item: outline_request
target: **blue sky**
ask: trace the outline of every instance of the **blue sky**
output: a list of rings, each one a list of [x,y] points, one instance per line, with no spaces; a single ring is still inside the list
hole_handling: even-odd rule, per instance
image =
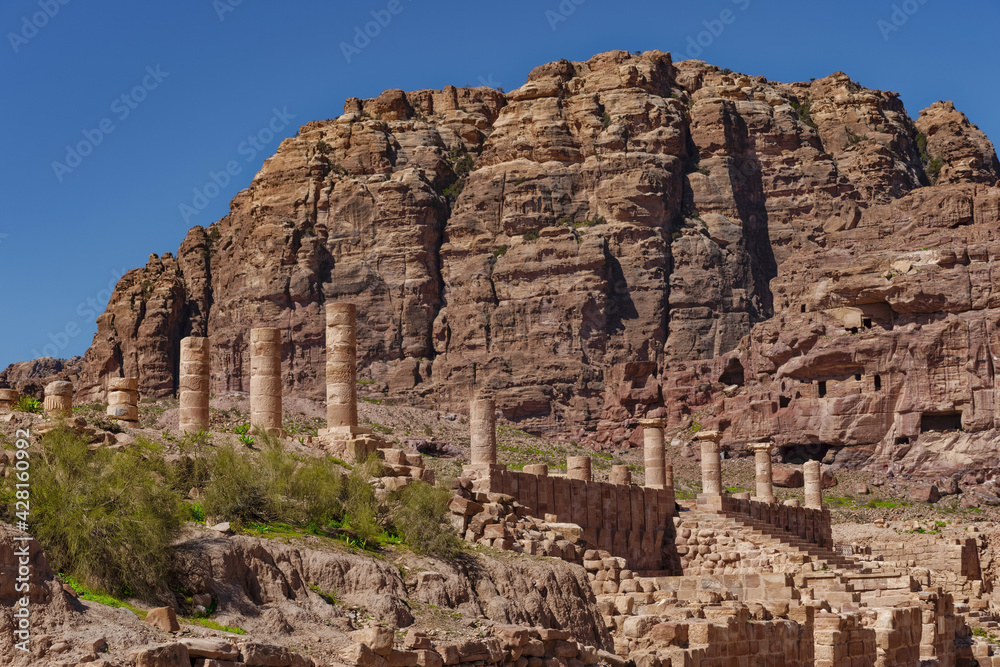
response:
[[[610,49],[672,51],[677,61],[695,54],[714,65],[782,81],[806,80],[843,70],[865,86],[898,91],[912,116],[937,99],[950,99],[992,138],[1000,137],[999,60],[993,47],[1000,11],[996,3],[983,0],[947,3],[942,0],[799,2],[779,0],[665,0],[641,2],[593,0],[512,0],[504,3],[404,0],[372,0],[350,3],[327,0],[174,0],[154,3],[119,0],[6,0],[0,9],[0,122],[0,194],[3,202],[0,225],[0,366],[44,355],[67,357],[86,351],[116,278],[129,269],[144,265],[150,253],[175,252],[189,226],[210,224],[227,212],[229,199],[247,185],[265,158],[302,123],[340,115],[346,97],[371,97],[388,88],[412,89],[491,84],[510,90],[522,84],[532,67],[561,58],[581,60]],[[213,197],[195,202],[195,194],[232,160],[240,172]],[[382,21],[367,44],[355,34],[377,18]],[[83,141],[82,155],[66,152]]]

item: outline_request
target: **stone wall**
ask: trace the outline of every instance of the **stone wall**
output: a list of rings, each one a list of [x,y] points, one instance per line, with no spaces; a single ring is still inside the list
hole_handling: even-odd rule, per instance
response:
[[[862,615],[858,613],[838,615],[826,612],[817,613],[814,622],[814,640],[815,654],[814,667],[873,667],[876,663],[876,634],[874,629],[865,627],[862,622]]]
[[[767,525],[792,534],[817,545],[829,547],[833,545],[830,510],[820,510],[802,507],[797,507],[739,499],[723,496],[723,512],[733,515],[743,515]],[[739,516],[733,516],[739,520]]]
[[[342,652],[341,657],[346,664],[361,667],[375,667],[388,665],[392,667],[437,667],[457,665],[505,665],[521,667],[564,667],[601,664],[611,667],[624,667],[625,660],[598,648],[586,646],[573,640],[570,633],[564,630],[499,625],[492,627],[488,637],[447,642],[431,638],[421,633],[409,632],[402,642],[397,642],[392,630],[377,627],[356,631],[351,636],[355,642]]]
[[[533,516],[579,525],[583,530],[583,537],[588,545],[626,559],[630,570],[679,571],[674,542],[673,517],[677,514],[673,488],[659,489],[509,471],[497,466],[486,472],[483,481],[488,491],[512,496]]]

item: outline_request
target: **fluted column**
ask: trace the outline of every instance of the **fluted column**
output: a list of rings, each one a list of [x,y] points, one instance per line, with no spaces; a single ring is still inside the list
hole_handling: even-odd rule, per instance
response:
[[[250,399],[251,425],[258,430],[278,435],[282,434],[282,414],[281,349],[281,331],[276,328],[253,328],[250,335]]]
[[[327,385],[327,421],[329,429],[339,429],[353,431],[358,426],[357,385],[356,306],[351,303],[331,303],[326,306],[326,333],[327,355],[326,369]]]
[[[118,421],[133,425],[138,424],[138,402],[139,398],[138,385],[138,378],[108,378],[108,392],[107,396],[108,404],[107,412],[108,416]]]
[[[470,409],[471,463],[475,465],[489,464],[494,466],[497,462],[497,454],[495,416],[495,401],[491,398],[484,398],[472,401]]]
[[[70,416],[72,412],[73,386],[71,382],[65,381],[55,381],[48,384],[45,389],[44,404],[44,411],[45,415],[66,417]]]
[[[821,474],[821,462],[814,459],[803,464],[803,471],[805,500],[804,507],[812,509],[823,509]]]
[[[179,398],[179,430],[183,433],[196,433],[209,430],[210,422],[209,400],[210,396],[210,340],[206,337],[189,337],[182,339],[180,349]]]
[[[761,502],[772,503],[776,501],[773,490],[772,465],[771,458],[773,450],[773,443],[769,442],[752,443],[748,446],[755,453],[756,483],[756,499]]]
[[[645,487],[661,489],[665,487],[665,457],[664,434],[663,430],[666,424],[664,419],[641,419],[637,422],[643,429],[645,480]]]

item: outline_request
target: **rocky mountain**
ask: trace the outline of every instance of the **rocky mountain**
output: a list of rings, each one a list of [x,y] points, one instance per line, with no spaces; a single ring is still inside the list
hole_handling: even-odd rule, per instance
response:
[[[581,62],[558,61],[532,70],[525,85],[508,93],[482,88],[386,92],[372,100],[349,99],[337,119],[309,123],[279,147],[220,222],[190,230],[176,255],[164,254],[122,277],[83,361],[78,398],[100,399],[110,376],[138,375],[143,395],[163,396],[175,392],[180,338],[192,334],[212,336],[213,390],[248,390],[248,339],[251,326],[277,326],[284,332],[285,390],[304,396],[323,396],[323,305],[332,299],[355,302],[359,310],[359,371],[366,391],[462,411],[473,388],[494,392],[504,417],[529,430],[560,429],[605,445],[632,438],[636,417],[663,415],[679,428],[722,423],[729,444],[770,436],[794,454],[797,446],[844,447],[844,460],[919,461],[972,457],[1000,414],[994,395],[997,309],[991,266],[1000,211],[997,156],[986,136],[949,103],[936,103],[912,120],[896,93],[866,89],[841,72],[809,83],[782,84],[693,61],[674,63],[668,53],[616,51]]]

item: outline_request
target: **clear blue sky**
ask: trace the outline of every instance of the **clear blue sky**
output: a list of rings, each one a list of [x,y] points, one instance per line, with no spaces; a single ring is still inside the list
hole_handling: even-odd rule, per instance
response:
[[[93,339],[96,312],[104,309],[115,278],[125,270],[144,265],[150,253],[175,252],[190,225],[212,223],[228,210],[228,200],[248,183],[265,158],[302,123],[340,115],[345,98],[374,96],[386,88],[418,89],[490,83],[511,90],[521,85],[532,67],[561,58],[581,60],[610,49],[671,51],[681,61],[704,30],[701,58],[718,66],[782,81],[806,80],[843,70],[865,86],[899,91],[912,116],[937,99],[950,99],[993,138],[1000,137],[1000,64],[994,45],[1000,12],[995,2],[927,0],[840,0],[836,2],[793,2],[786,0],[514,0],[503,3],[380,0],[352,3],[327,0],[173,0],[166,2],[55,0],[6,0],[0,9],[0,75],[2,135],[0,173],[0,366],[54,351],[63,358],[83,353]],[[242,173],[186,222],[178,208],[231,160],[238,160]],[[243,142],[269,125],[275,108],[295,116],[262,150]],[[386,23],[362,50],[344,55],[342,46],[374,17]],[[66,146],[97,139],[101,140],[87,156],[67,156]]]

